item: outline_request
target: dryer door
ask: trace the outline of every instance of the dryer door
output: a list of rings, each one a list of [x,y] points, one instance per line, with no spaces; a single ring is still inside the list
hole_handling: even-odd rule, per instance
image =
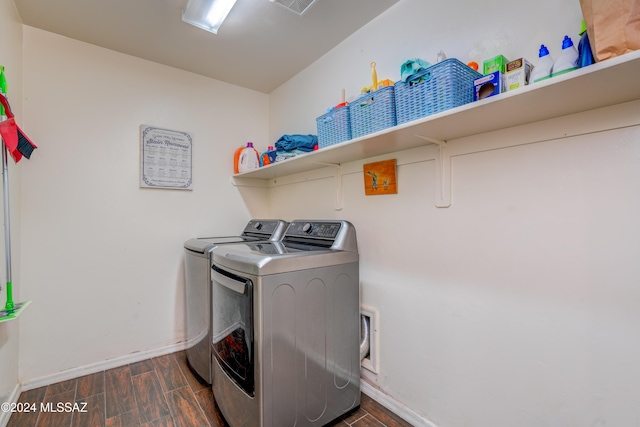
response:
[[[212,348],[215,357],[226,374],[231,378],[250,396],[254,396],[255,390],[254,367],[254,337],[253,312],[253,283],[250,279],[239,276],[213,265],[212,270],[212,290],[211,294],[212,302]]]

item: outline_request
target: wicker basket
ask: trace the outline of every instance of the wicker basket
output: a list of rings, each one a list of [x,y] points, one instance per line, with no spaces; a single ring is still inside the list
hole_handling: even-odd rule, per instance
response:
[[[318,148],[321,149],[351,139],[351,127],[349,109],[348,107],[342,107],[337,109],[333,109],[316,119],[317,124],[318,142]]]
[[[361,97],[349,105],[351,120],[351,127],[352,137],[356,138],[364,135],[382,130],[396,125],[396,119],[394,93],[394,86],[388,86],[380,89],[371,94],[367,94]]]
[[[406,82],[400,81],[395,84],[395,97],[397,124],[400,124],[472,102],[474,98],[474,80],[483,76],[455,58],[449,58],[409,77]]]

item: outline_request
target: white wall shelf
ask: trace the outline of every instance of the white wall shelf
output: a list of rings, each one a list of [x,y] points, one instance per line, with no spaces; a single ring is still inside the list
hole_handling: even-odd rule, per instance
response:
[[[640,99],[640,50],[522,88],[442,112],[316,151],[302,155],[252,171],[233,175],[234,181],[259,180],[269,180],[306,171],[400,151],[437,142],[442,147],[442,143],[465,137],[517,126],[632,101]]]

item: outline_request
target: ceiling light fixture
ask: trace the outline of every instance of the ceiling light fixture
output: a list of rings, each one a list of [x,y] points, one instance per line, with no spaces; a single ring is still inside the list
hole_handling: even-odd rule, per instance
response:
[[[269,1],[277,3],[298,14],[301,15],[308,10],[308,8],[316,2],[316,0],[271,0]]]
[[[210,32],[217,34],[218,30],[236,2],[236,0],[189,0],[182,14],[182,20],[185,22]]]

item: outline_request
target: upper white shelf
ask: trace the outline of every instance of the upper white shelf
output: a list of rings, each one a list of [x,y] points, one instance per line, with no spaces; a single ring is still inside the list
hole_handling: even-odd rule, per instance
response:
[[[339,164],[408,149],[428,144],[422,137],[445,141],[526,124],[640,99],[640,51],[636,51],[541,82],[406,123],[299,156],[252,171],[234,175],[234,177],[266,180],[324,167],[328,164]]]

